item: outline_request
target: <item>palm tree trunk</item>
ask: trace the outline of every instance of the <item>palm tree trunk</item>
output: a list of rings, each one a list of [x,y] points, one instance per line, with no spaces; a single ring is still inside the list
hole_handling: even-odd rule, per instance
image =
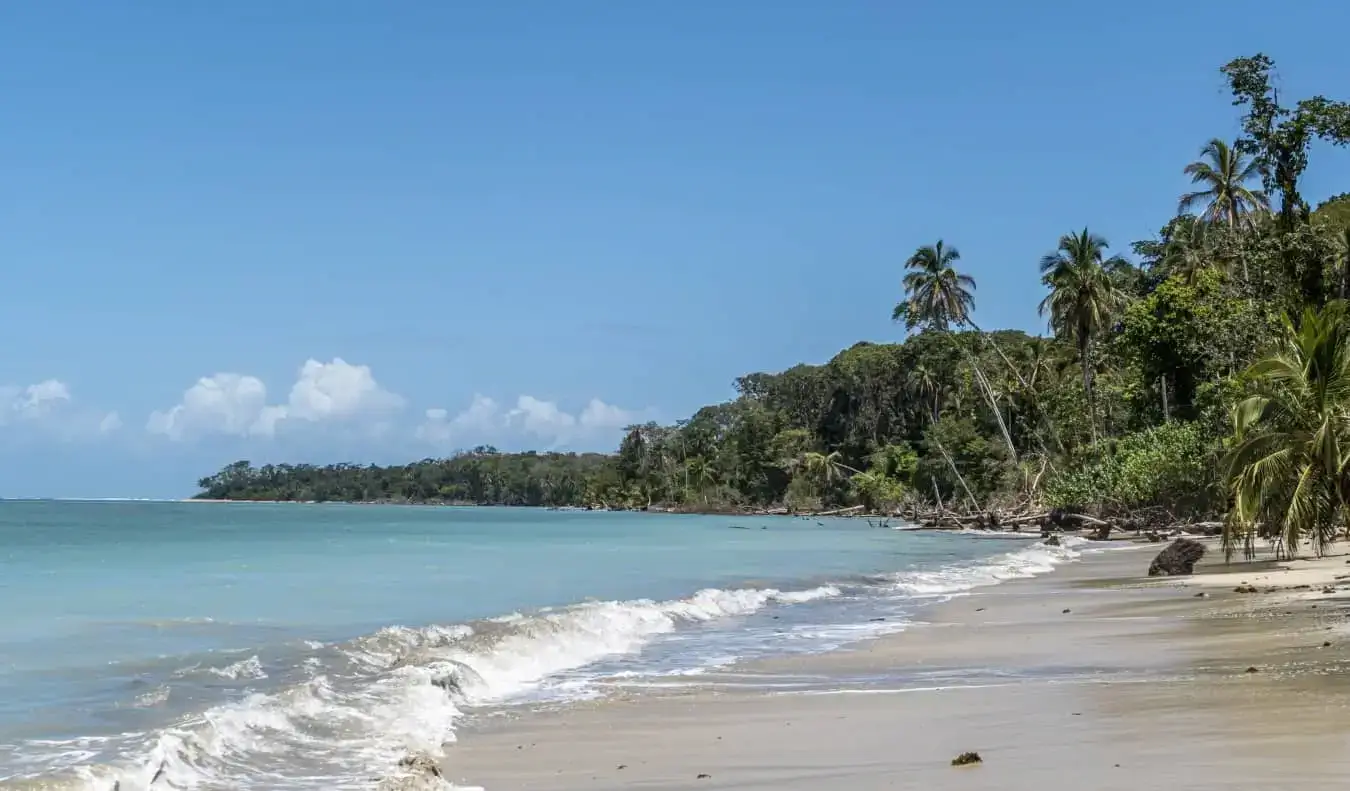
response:
[[[1082,368],[1082,375],[1088,412],[1092,441],[1094,445],[1098,440],[1095,410],[1095,402],[1092,381],[1090,353],[1090,344],[1085,337],[1079,344],[1080,357]]]
[[[968,358],[983,392],[1007,445],[1011,459],[1015,464],[1018,459],[1018,454],[1003,417],[992,389],[974,357],[968,353]]]
[[[1029,386],[1018,369],[1006,355],[992,337],[987,337],[983,330],[970,319],[966,318],[965,323],[982,337],[987,339],[998,355],[1004,362],[1024,389]]]
[[[1348,247],[1342,259],[1342,280],[1340,292],[1340,298],[1345,299],[1350,298],[1350,247]],[[1350,235],[1350,231],[1346,231],[1346,235]]]
[[[936,446],[944,457],[970,500],[972,506],[976,512],[982,511],[977,501],[953,460],[935,435],[934,440]]]

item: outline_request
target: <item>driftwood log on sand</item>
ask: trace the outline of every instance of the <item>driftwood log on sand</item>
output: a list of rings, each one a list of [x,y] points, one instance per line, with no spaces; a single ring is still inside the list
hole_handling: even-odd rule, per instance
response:
[[[1148,576],[1184,576],[1192,574],[1195,564],[1201,560],[1206,552],[1206,546],[1196,541],[1184,538],[1178,538],[1155,557],[1148,570]]]

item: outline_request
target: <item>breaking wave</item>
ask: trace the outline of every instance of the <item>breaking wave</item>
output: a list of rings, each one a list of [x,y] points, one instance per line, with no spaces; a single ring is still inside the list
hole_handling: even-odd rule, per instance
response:
[[[400,759],[414,752],[440,758],[467,710],[483,705],[509,703],[538,691],[549,679],[617,657],[636,655],[662,635],[753,614],[772,606],[789,607],[819,600],[911,602],[1047,572],[1077,557],[1084,541],[1066,538],[1062,547],[1035,545],[978,562],[899,573],[865,582],[837,583],[797,590],[768,588],[704,589],[684,599],[589,602],[460,624],[417,627],[391,626],[343,644],[308,643],[312,655],[295,664],[306,669],[306,680],[267,693],[257,692],[182,718],[166,729],[102,738],[43,743],[43,773],[0,782],[4,786],[136,791],[155,789],[370,789],[373,777],[391,776]],[[269,677],[259,656],[204,671],[229,680],[260,680]],[[836,623],[832,646],[884,633],[852,623]],[[595,694],[597,687],[584,681],[565,685],[572,696]],[[156,706],[169,696],[167,688],[149,693],[140,705]],[[698,674],[700,667],[654,670],[646,675]],[[888,632],[904,626],[893,621],[882,625]],[[629,669],[611,676],[643,675]]]

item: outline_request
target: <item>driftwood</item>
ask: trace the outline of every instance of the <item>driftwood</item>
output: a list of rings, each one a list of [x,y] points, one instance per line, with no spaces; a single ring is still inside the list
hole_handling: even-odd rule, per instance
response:
[[[1206,546],[1191,539],[1179,538],[1157,555],[1148,569],[1148,576],[1184,576],[1192,574],[1194,566],[1206,553]]]
[[[865,510],[865,506],[860,505],[827,511],[814,512],[808,515],[815,516],[834,516],[852,513],[857,513]]]

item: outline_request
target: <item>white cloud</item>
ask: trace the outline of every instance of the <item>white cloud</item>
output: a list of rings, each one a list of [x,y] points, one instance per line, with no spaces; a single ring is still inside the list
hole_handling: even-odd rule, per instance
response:
[[[425,410],[425,419],[417,428],[415,432],[417,439],[435,445],[448,445],[451,441],[454,434],[451,421],[449,419],[447,410],[439,408],[433,408]]]
[[[439,408],[426,410],[424,421],[416,429],[416,438],[445,448],[453,444],[464,446],[479,442],[500,442],[514,435],[525,435],[554,447],[585,439],[589,439],[637,421],[637,414],[594,398],[577,414],[565,411],[556,402],[543,400],[529,395],[519,395],[513,408],[504,411],[493,399],[476,394],[469,407],[451,419],[447,410]]]
[[[623,428],[638,422],[639,415],[593,398],[581,413],[579,420],[580,425],[589,431],[609,430]]]
[[[118,413],[114,411],[106,414],[100,421],[98,427],[99,434],[107,434],[118,430],[122,427],[123,423]]]
[[[181,402],[167,411],[152,412],[146,427],[152,433],[162,434],[174,440],[180,440],[190,436],[213,433],[244,435],[251,432],[265,406],[266,388],[263,382],[255,377],[233,373],[220,373],[202,378],[185,392]]]
[[[368,366],[350,364],[338,357],[325,364],[312,359],[303,363],[285,404],[267,405],[267,387],[256,377],[232,373],[221,373],[201,379],[184,393],[182,401],[171,409],[152,413],[147,423],[147,430],[177,440],[208,434],[272,437],[283,423],[294,420],[310,423],[331,422],[377,421],[403,406],[403,398],[380,387]]]
[[[56,379],[50,379],[24,387],[10,386],[0,387],[0,425],[29,421],[40,420],[52,415],[71,403],[71,395],[68,386]]]
[[[103,413],[79,407],[75,403],[68,385],[58,380],[49,379],[29,386],[0,386],[0,427],[7,426],[32,430],[66,439],[74,439],[109,433],[117,428],[115,413]]]
[[[493,399],[476,393],[469,407],[453,419],[454,427],[461,430],[475,431],[489,431],[501,425],[503,418],[498,405]]]
[[[516,408],[508,413],[508,421],[521,425],[526,432],[545,439],[559,439],[572,434],[576,425],[576,418],[571,414],[561,411],[555,402],[543,401],[527,395],[523,395],[518,398]]]

